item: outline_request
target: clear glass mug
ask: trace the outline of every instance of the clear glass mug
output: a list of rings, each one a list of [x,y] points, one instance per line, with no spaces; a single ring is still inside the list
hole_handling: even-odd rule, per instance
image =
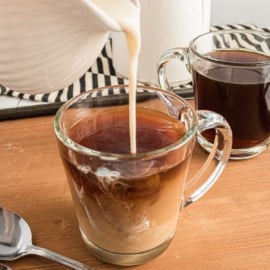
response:
[[[59,150],[65,169],[77,216],[82,237],[84,241],[94,255],[107,262],[119,265],[134,265],[141,264],[159,255],[168,247],[174,236],[178,219],[179,210],[200,198],[216,181],[226,165],[230,154],[232,137],[230,127],[223,117],[213,112],[207,111],[196,111],[183,99],[173,93],[156,88],[138,86],[136,95],[137,149],[137,154],[129,154],[129,134],[128,103],[127,86],[109,86],[86,92],[70,100],[60,108],[55,117],[54,128],[58,140]],[[191,191],[189,195],[184,198],[184,191],[187,192],[187,174],[194,145],[197,135],[208,128],[214,128],[217,134],[213,148],[204,165],[195,175],[188,186]],[[210,176],[206,177],[204,173],[210,170]]]
[[[192,73],[192,77],[195,103],[196,109],[204,109],[214,111],[224,116],[230,125],[233,133],[233,143],[231,155],[230,159],[245,159],[253,157],[261,153],[266,149],[270,142],[270,47],[269,42],[270,34],[265,32],[254,30],[241,30],[223,30],[207,33],[199,36],[191,41],[188,48],[173,48],[167,51],[162,55],[158,65],[158,76],[160,88],[169,90],[171,88],[166,75],[167,64],[173,60],[177,59],[185,63],[188,70]],[[199,143],[207,150],[210,149],[213,136],[213,133],[209,132],[198,138]]]

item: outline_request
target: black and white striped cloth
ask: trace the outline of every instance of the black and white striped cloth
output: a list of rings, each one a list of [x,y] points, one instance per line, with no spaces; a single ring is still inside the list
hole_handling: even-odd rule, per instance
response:
[[[128,84],[128,79],[118,76],[113,66],[112,54],[111,45],[111,40],[108,40],[99,56],[96,61],[82,77],[71,85],[63,89],[58,90],[48,94],[41,94],[33,95],[21,93],[7,88],[0,84],[0,95],[5,95],[13,97],[35,101],[42,101],[52,103],[64,102],[73,97],[87,90],[100,87],[109,85],[122,84]],[[221,30],[226,29],[257,29],[268,32],[270,33],[270,30],[266,28],[260,28],[254,25],[230,24],[231,25],[213,26],[211,27],[211,31]],[[180,85],[176,88],[180,89],[192,89],[191,83],[184,85]],[[115,94],[113,93],[104,93],[104,95]],[[269,51],[270,46],[267,46]]]

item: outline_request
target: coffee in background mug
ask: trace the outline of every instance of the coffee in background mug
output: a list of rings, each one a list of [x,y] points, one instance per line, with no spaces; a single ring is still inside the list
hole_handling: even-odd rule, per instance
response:
[[[174,48],[164,53],[159,63],[159,82],[162,88],[170,89],[170,86],[166,76],[166,64],[172,59],[184,57],[188,68],[192,74],[192,78],[194,91],[195,103],[197,109],[205,109],[217,112],[225,117],[231,126],[233,134],[233,149],[231,155],[231,159],[243,159],[252,157],[258,155],[266,149],[270,141],[270,56],[269,33],[253,30],[224,30],[204,34],[192,40],[188,48]],[[204,133],[198,140],[203,147],[208,149],[213,136],[213,132],[209,131]]]

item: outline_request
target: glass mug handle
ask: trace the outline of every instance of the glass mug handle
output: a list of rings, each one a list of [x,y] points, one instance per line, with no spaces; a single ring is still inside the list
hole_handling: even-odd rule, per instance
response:
[[[161,56],[161,57],[157,65],[158,79],[158,81],[160,88],[164,89],[169,90],[171,91],[172,89],[169,83],[166,73],[166,68],[168,63],[172,60],[177,59],[185,64],[188,71],[191,73],[190,64],[188,56],[188,48],[173,48],[168,50]],[[179,83],[188,83],[185,81],[181,82]]]
[[[203,131],[210,129],[215,129],[216,134],[213,145],[211,144],[212,149],[209,148],[209,153],[208,157],[201,168],[186,184],[185,193],[190,189],[192,189],[195,184],[202,183],[195,191],[191,191],[187,198],[183,198],[182,203],[182,207],[185,207],[196,201],[204,195],[213,185],[217,180],[224,169],[229,159],[232,145],[232,132],[230,127],[228,123],[223,116],[211,111],[203,110],[198,110],[197,113],[199,119],[198,124],[197,137],[200,136]],[[214,161],[217,163],[213,169],[211,167]],[[210,174],[205,182],[205,174]]]

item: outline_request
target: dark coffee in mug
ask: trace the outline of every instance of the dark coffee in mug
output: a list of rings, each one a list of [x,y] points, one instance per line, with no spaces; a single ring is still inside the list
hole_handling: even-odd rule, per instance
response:
[[[214,62],[199,68],[199,73],[196,67],[193,70],[193,80],[196,105],[197,109],[205,109],[217,112],[225,117],[231,126],[233,134],[233,148],[236,149],[246,148],[258,145],[270,137],[270,71],[269,66],[266,67],[260,64],[249,66],[249,63],[254,63],[270,61],[270,57],[263,54],[238,50],[222,50],[212,52],[206,55],[208,59],[214,59],[220,61],[217,66]],[[209,131],[203,135],[210,139],[214,136]],[[227,64],[233,62],[234,65]]]

